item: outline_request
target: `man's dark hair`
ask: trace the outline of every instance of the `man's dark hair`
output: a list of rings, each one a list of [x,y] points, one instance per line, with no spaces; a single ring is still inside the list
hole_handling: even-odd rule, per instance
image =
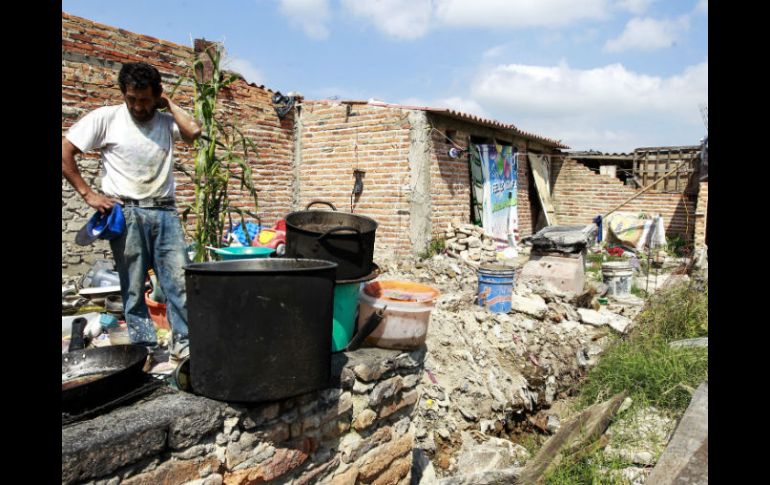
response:
[[[144,89],[148,86],[152,88],[152,92],[156,96],[160,95],[162,91],[160,72],[151,65],[144,62],[137,62],[135,63],[125,63],[122,67],[119,74],[118,80],[121,92],[125,94],[128,86],[137,89]]]

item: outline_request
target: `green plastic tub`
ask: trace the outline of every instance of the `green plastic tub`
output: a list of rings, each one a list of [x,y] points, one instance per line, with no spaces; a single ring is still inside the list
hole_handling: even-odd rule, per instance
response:
[[[360,283],[350,283],[346,284],[336,284],[334,291],[332,342],[332,352],[337,352],[343,350],[347,345],[352,337],[355,326],[355,319],[358,306],[359,290]]]
[[[220,256],[224,260],[237,260],[241,259],[264,258],[268,257],[276,251],[271,248],[248,246],[230,246],[232,247],[227,247],[215,249],[214,252]]]

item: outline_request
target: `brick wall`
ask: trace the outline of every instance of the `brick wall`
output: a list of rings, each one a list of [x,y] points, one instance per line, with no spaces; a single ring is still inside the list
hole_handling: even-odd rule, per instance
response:
[[[358,104],[333,103],[322,101],[307,101],[302,106],[301,162],[299,172],[299,206],[304,209],[308,202],[318,199],[332,202],[340,211],[349,212],[351,208],[351,193],[354,182],[353,169],[365,170],[363,193],[354,202],[353,213],[370,217],[378,222],[375,247],[375,254],[393,251],[398,254],[406,254],[409,250],[409,170],[408,157],[410,142],[410,125],[407,119],[408,111],[404,110]]]
[[[432,115],[431,122],[436,129],[431,132],[432,152],[431,177],[432,217],[432,230],[434,237],[441,237],[445,231],[447,223],[459,218],[462,222],[470,222],[470,184],[469,155],[464,155],[456,160],[448,156],[449,149],[455,145],[464,149],[468,148],[470,137],[474,136],[493,139],[510,143],[523,153],[529,146],[533,149],[549,153],[543,145],[510,134],[480,126],[448,119]],[[539,202],[530,196],[530,168],[525,156],[518,156],[518,203],[519,235],[524,236],[532,234],[534,227],[531,214],[539,210]],[[445,135],[447,129],[455,130],[454,145],[448,141]]]
[[[123,62],[147,61],[157,67],[161,73],[165,89],[170,92],[179,77],[186,74],[194,58],[192,48],[83,19],[62,12],[62,135],[75,122],[91,110],[103,106],[123,103],[116,77]],[[265,223],[271,224],[291,209],[294,148],[293,139],[294,124],[293,111],[280,121],[272,107],[270,90],[238,81],[220,98],[220,109],[227,116],[232,116],[244,133],[255,141],[259,148],[259,155],[249,159],[259,193],[259,211]],[[62,183],[62,263],[63,283],[76,275],[83,273],[94,259],[111,256],[108,245],[100,240],[92,246],[83,248],[73,243],[75,234],[93,212],[63,178]],[[98,187],[99,155],[95,152],[82,156],[78,165],[86,181],[93,187]],[[180,172],[175,172],[180,210],[193,197],[193,188],[188,177]],[[179,86],[173,100],[188,111],[192,109],[193,90],[189,83]],[[176,159],[189,167],[192,161],[192,148],[179,141],[175,146]],[[254,209],[253,204],[243,197],[234,186],[235,205],[242,205]]]
[[[694,242],[696,249],[701,248],[706,244],[707,207],[708,203],[708,181],[703,181],[699,183],[699,188],[696,211],[695,236],[695,240]]]
[[[596,174],[582,164],[570,159],[559,160],[555,157],[552,161],[552,176],[554,204],[558,223],[568,225],[590,224],[594,217],[611,209],[636,193],[637,190],[626,186],[617,178],[605,175]],[[662,214],[667,236],[676,235],[688,236],[691,241],[696,224],[694,199],[686,195],[648,192],[640,196],[618,210],[622,212],[644,212],[650,214]]]

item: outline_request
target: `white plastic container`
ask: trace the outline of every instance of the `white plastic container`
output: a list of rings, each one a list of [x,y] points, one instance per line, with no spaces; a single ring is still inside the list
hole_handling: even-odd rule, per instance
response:
[[[377,327],[365,340],[366,345],[384,348],[407,350],[417,348],[424,344],[427,334],[427,330],[435,300],[439,296],[439,292],[434,288],[416,283],[399,281],[380,281],[367,284],[360,294],[359,307],[358,329],[360,330],[374,311],[386,308],[383,320]]]
[[[127,345],[131,343],[130,340],[127,325],[124,324],[108,329],[109,339],[112,345]]]

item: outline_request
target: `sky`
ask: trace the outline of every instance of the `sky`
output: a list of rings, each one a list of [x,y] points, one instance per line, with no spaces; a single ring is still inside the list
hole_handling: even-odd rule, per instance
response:
[[[697,145],[707,132],[708,76],[708,0],[222,0],[205,2],[196,0],[138,0],[114,2],[99,0],[62,0],[63,12],[190,47],[194,38],[223,42],[227,54],[226,68],[238,72],[249,81],[283,93],[300,92],[306,99],[375,100],[398,104],[449,108],[511,124],[521,129],[565,143],[574,150],[629,152],[638,147]]]

